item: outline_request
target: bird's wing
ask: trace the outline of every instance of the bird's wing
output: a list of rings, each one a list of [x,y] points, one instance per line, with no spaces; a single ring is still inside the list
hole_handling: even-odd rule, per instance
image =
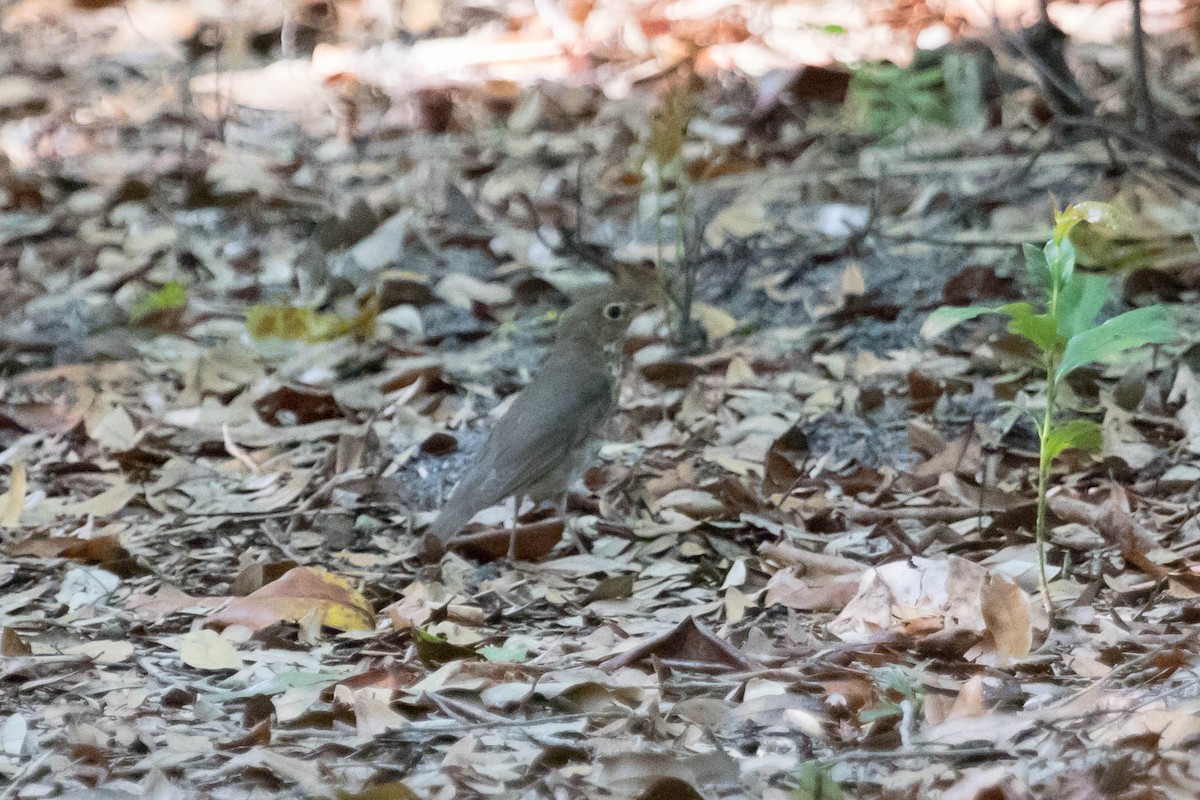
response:
[[[481,483],[489,488],[494,502],[539,484],[547,475],[569,463],[567,456],[574,453],[598,433],[613,405],[613,376],[601,367],[582,371],[574,364],[568,381],[562,380],[566,373],[557,372],[555,363],[548,362],[541,374],[522,391],[508,412],[497,424],[483,447],[479,462]]]
[[[565,469],[570,463],[568,458],[597,434],[613,405],[614,376],[601,365],[591,368],[581,368],[581,363],[587,363],[592,359],[551,356],[543,365],[536,377],[525,387],[489,434],[474,465],[461,480],[429,530],[434,537],[446,542],[479,511],[509,497],[537,486],[557,469]]]

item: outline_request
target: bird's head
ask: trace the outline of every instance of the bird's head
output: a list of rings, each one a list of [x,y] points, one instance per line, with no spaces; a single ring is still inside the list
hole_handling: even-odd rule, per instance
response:
[[[559,323],[558,339],[569,339],[591,341],[604,345],[621,342],[633,318],[647,308],[647,304],[625,294],[609,291],[603,291],[580,299],[563,313]]]

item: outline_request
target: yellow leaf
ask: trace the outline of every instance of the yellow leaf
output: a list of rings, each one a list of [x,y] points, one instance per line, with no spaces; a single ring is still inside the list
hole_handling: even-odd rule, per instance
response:
[[[280,338],[290,340],[302,340],[310,342],[327,341],[352,333],[364,338],[373,332],[378,312],[378,301],[373,297],[365,302],[355,317],[344,317],[328,312],[319,312],[312,308],[291,306],[284,304],[255,304],[247,310],[247,328],[254,338]]]
[[[7,527],[17,527],[20,523],[20,518],[24,503],[26,491],[26,473],[23,464],[19,461],[12,464],[12,478],[10,488],[0,499],[0,526]]]
[[[692,318],[703,327],[710,341],[714,341],[727,336],[739,326],[738,320],[724,310],[704,303],[694,303],[692,310]]]

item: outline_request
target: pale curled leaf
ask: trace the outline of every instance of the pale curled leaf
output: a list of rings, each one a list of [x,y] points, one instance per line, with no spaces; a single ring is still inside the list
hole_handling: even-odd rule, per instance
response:
[[[8,491],[0,499],[0,527],[14,527],[20,524],[20,517],[24,504],[26,492],[26,473],[24,465],[19,461],[12,464],[11,481]]]
[[[692,318],[700,324],[711,341],[726,337],[739,327],[739,321],[723,309],[704,303],[694,303],[692,309]]]
[[[179,637],[177,643],[180,659],[185,665],[201,670],[210,671],[232,669],[240,669],[243,662],[232,643],[211,629],[199,629]]]
[[[1144,221],[1140,221],[1127,209],[1117,204],[1100,201],[1082,201],[1071,205],[1055,215],[1054,237],[1060,239],[1069,236],[1077,224],[1084,223],[1096,229],[1110,238],[1125,237],[1131,238],[1143,233]]]

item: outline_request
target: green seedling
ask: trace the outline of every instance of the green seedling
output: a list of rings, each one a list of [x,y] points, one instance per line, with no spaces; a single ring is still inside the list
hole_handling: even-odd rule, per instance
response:
[[[799,766],[796,776],[796,785],[791,795],[792,800],[844,800],[845,795],[841,787],[832,776],[828,768],[815,760],[807,760]]]
[[[1026,339],[1036,347],[1045,377],[1045,407],[1040,417],[1029,408],[1023,408],[1033,419],[1039,439],[1039,457],[1036,535],[1041,593],[1047,612],[1053,612],[1046,575],[1045,551],[1047,496],[1053,461],[1068,448],[1098,453],[1103,440],[1100,424],[1081,418],[1062,420],[1058,412],[1058,393],[1063,381],[1077,368],[1144,345],[1171,342],[1176,336],[1175,321],[1162,305],[1139,308],[1098,323],[1098,317],[1110,291],[1107,277],[1076,271],[1076,249],[1068,235],[1079,222],[1097,223],[1109,208],[1106,204],[1090,202],[1072,206],[1057,214],[1052,238],[1041,249],[1028,243],[1024,247],[1025,262],[1035,291],[1040,295],[1037,304],[1018,302],[995,307],[940,308],[928,317],[924,331],[930,338],[962,322],[987,313],[1008,316],[1008,331]]]
[[[695,106],[688,81],[681,81],[672,86],[662,97],[652,116],[646,140],[642,168],[652,182],[645,188],[653,193],[656,248],[655,266],[661,290],[667,301],[668,318],[677,343],[686,347],[690,341],[690,322],[696,287],[697,261],[689,251],[687,238],[688,204],[688,173],[684,150],[688,128]],[[668,185],[673,196],[673,228],[675,255],[671,260],[666,257],[666,238],[669,232],[667,206]]]
[[[158,312],[163,312],[186,308],[187,304],[187,288],[178,281],[171,280],[157,290],[141,294],[134,303],[130,311],[130,318],[131,322],[137,323]]]
[[[852,114],[868,131],[880,135],[889,135],[905,127],[910,121],[915,120],[938,124],[950,124],[953,119],[951,99],[946,90],[943,69],[939,66],[920,67],[915,65],[903,67],[888,63],[863,64],[854,69],[849,87],[847,101]]]

